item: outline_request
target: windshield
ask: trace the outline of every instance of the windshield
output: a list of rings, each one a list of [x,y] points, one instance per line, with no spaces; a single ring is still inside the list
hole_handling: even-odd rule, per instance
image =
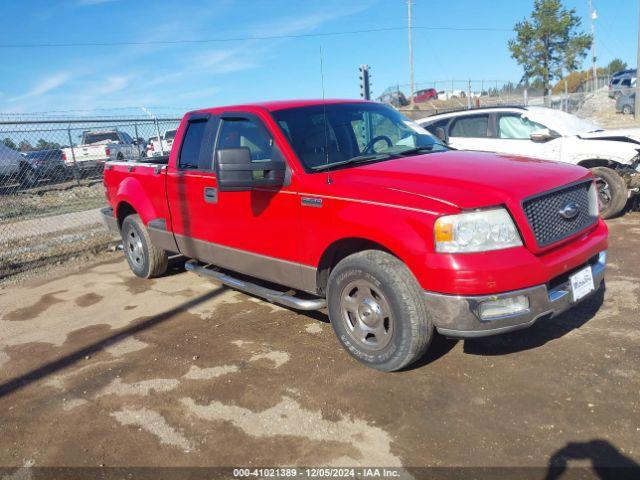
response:
[[[91,144],[108,141],[112,141],[117,142],[119,141],[118,137],[117,132],[103,132],[89,133],[85,133],[84,138],[84,144]]]
[[[165,133],[165,140],[173,140],[175,137],[177,130],[170,130],[166,132]]]
[[[529,108],[523,115],[523,117],[537,123],[544,125],[545,127],[555,131],[564,136],[575,135],[602,130],[602,128],[596,124],[565,112],[548,108]]]
[[[382,160],[405,154],[416,154],[434,151],[446,151],[447,147],[421,127],[387,106],[373,103],[358,103],[350,104],[340,103],[293,108],[273,112],[274,117],[307,170],[311,171],[334,164],[343,164],[352,160]]]

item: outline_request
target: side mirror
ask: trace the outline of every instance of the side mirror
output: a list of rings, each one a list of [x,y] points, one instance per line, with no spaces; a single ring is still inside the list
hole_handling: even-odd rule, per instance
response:
[[[435,136],[445,144],[449,144],[449,139],[447,134],[444,128],[442,127],[437,127],[434,132]]]
[[[532,132],[530,136],[531,140],[537,143],[543,143],[551,140],[558,137],[550,130],[546,128]]]
[[[241,191],[250,190],[256,187],[283,187],[286,169],[285,162],[281,160],[252,161],[250,148],[244,147],[216,150],[216,169],[219,191]]]

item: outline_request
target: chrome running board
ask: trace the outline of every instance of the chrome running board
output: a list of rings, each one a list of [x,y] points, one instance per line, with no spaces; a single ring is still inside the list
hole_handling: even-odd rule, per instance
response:
[[[326,307],[326,300],[322,298],[308,299],[303,299],[275,290],[264,287],[248,281],[239,279],[228,274],[200,265],[194,260],[190,260],[185,263],[185,269],[201,276],[215,280],[227,286],[264,299],[270,302],[299,310],[318,310]]]

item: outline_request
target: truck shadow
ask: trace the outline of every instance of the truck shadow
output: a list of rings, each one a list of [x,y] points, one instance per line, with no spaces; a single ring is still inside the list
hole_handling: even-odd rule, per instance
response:
[[[606,440],[600,439],[594,439],[587,442],[569,442],[562,448],[554,453],[549,459],[545,480],[555,480],[565,478],[595,478],[591,476],[575,476],[568,464],[568,460],[589,460],[591,464],[590,470],[600,480],[628,480],[640,478],[640,465],[630,458],[622,454],[616,447]],[[586,468],[578,468],[582,470]]]
[[[464,340],[464,352],[468,354],[491,356],[489,355],[501,355],[523,351],[539,347],[564,336],[572,331],[580,328],[595,316],[604,301],[605,285],[593,295],[582,303],[565,313],[555,318],[540,318],[531,328],[510,333],[485,338]]]

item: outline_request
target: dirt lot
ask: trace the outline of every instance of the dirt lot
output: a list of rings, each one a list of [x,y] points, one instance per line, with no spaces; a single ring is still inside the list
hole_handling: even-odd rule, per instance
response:
[[[178,268],[159,280],[145,281],[132,276],[119,254],[109,254],[82,270],[0,290],[0,466],[241,466],[306,465],[425,466],[558,466],[568,458],[569,465],[632,465],[640,462],[640,271],[640,213],[632,213],[612,222],[606,297],[525,331],[481,340],[458,342],[439,339],[424,360],[403,373],[383,374],[364,368],[340,349],[324,313],[303,314],[278,307],[206,281]]]

